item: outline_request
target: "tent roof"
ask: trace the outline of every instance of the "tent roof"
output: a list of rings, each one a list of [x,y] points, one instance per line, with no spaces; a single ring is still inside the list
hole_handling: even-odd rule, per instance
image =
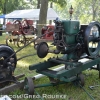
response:
[[[0,14],[0,18],[5,18],[5,14],[1,15]]]
[[[28,10],[16,10],[6,15],[5,14],[5,18],[28,18],[36,20],[39,20],[39,17],[40,9],[32,9]],[[49,20],[53,20],[57,18],[58,16],[56,12],[51,8],[49,8],[47,14],[47,19]]]

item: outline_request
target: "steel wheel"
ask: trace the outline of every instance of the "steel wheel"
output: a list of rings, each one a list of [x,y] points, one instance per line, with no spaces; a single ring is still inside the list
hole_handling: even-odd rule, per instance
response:
[[[22,27],[21,22],[20,20],[16,20],[13,24],[18,24],[19,26],[19,31],[21,32],[22,31]]]
[[[26,94],[27,93],[30,95],[34,95],[34,86],[33,81],[31,77],[26,78],[28,77],[26,77],[24,81],[24,89],[26,90]]]
[[[94,57],[95,57],[99,54],[100,44],[100,23],[98,22],[92,22],[87,26],[84,36],[84,41],[86,52],[89,56]]]
[[[6,38],[6,45],[10,45],[13,41],[12,39]]]
[[[11,39],[12,35],[10,33],[6,38],[6,45],[10,45],[13,41],[12,37]]]
[[[85,81],[84,76],[82,73],[78,75],[78,80],[80,85],[83,86],[85,85]]]
[[[31,25],[29,28],[29,34],[34,35],[35,34],[34,29],[33,25],[32,27]]]
[[[24,46],[26,43],[26,39],[24,35],[18,35],[17,42],[17,46],[20,47]]]
[[[24,20],[21,22],[22,26],[22,31],[24,35],[29,33],[30,26],[29,25],[27,20]]]

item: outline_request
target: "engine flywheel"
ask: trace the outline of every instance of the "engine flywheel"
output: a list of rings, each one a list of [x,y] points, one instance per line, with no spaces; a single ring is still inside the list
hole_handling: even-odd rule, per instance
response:
[[[85,49],[87,54],[92,57],[96,57],[99,53],[100,47],[100,23],[96,21],[95,22],[91,22],[87,27],[84,34],[84,41]]]

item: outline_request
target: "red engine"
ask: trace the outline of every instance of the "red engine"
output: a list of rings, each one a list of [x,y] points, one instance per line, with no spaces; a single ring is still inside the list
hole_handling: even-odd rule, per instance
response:
[[[44,26],[41,31],[42,34],[46,34],[43,38],[43,39],[52,40],[53,39],[54,27],[53,25],[47,25],[49,26]]]

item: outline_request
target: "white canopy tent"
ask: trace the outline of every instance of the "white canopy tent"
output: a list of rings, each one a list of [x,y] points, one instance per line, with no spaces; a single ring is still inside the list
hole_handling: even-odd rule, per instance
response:
[[[5,18],[24,18],[36,20],[39,20],[39,17],[40,9],[32,9],[28,10],[16,10],[6,15],[5,14]],[[47,14],[47,20],[53,20],[57,18],[58,16],[56,12],[51,8],[49,8]]]

